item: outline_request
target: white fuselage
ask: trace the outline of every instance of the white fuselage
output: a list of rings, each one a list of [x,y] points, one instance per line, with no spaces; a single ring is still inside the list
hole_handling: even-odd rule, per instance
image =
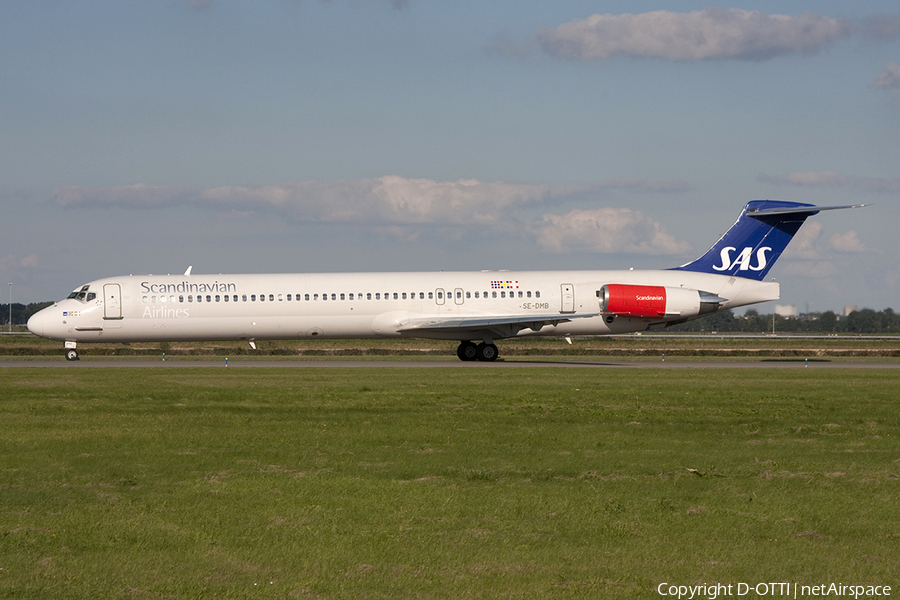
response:
[[[497,339],[518,335],[598,335],[639,331],[671,322],[692,319],[698,315],[668,315],[656,319],[623,317],[612,319],[600,312],[598,292],[606,284],[650,285],[701,290],[722,298],[719,308],[730,308],[779,298],[779,284],[713,274],[674,270],[630,271],[527,271],[376,273],[185,275],[113,277],[94,281],[80,289],[88,292],[56,303],[32,317],[28,328],[43,337],[70,342],[102,342],[412,337],[463,340],[474,339],[470,329],[406,327],[412,323],[528,316],[540,317],[532,327],[510,329],[508,336],[497,326],[490,336]],[[559,315],[559,322],[548,322],[548,315]]]

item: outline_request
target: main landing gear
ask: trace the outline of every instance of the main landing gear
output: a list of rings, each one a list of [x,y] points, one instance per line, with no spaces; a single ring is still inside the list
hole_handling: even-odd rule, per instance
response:
[[[473,341],[462,341],[457,350],[457,354],[460,360],[465,361],[495,361],[499,355],[497,347],[492,343],[487,343],[483,342],[476,345]]]

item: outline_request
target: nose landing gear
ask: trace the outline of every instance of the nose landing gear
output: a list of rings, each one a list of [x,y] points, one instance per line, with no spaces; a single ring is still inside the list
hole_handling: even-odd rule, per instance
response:
[[[72,341],[65,341],[65,357],[67,361],[75,361],[80,360],[76,349],[76,342]]]

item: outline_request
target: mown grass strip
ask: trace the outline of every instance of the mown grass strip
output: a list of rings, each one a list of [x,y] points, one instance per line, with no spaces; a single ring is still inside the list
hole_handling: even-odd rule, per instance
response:
[[[900,567],[900,521],[896,509],[900,477],[900,422],[895,398],[900,376],[894,370],[660,371],[504,369],[221,369],[18,369],[0,370],[0,595],[22,598],[245,597],[379,598],[384,597],[648,597],[660,582],[763,581],[845,581],[895,584]]]

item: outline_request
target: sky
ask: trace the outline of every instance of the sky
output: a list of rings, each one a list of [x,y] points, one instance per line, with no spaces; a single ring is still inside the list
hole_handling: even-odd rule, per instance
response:
[[[13,302],[54,301],[89,280],[125,274],[219,273],[668,268],[690,261],[712,245],[751,199],[777,199],[823,205],[872,204],[864,209],[825,212],[810,219],[769,274],[781,283],[782,303],[807,311],[842,310],[844,306],[900,309],[897,225],[900,220],[900,14],[896,1],[659,2],[348,0],[167,0],[160,2],[12,0],[0,2],[0,282],[12,283]]]

